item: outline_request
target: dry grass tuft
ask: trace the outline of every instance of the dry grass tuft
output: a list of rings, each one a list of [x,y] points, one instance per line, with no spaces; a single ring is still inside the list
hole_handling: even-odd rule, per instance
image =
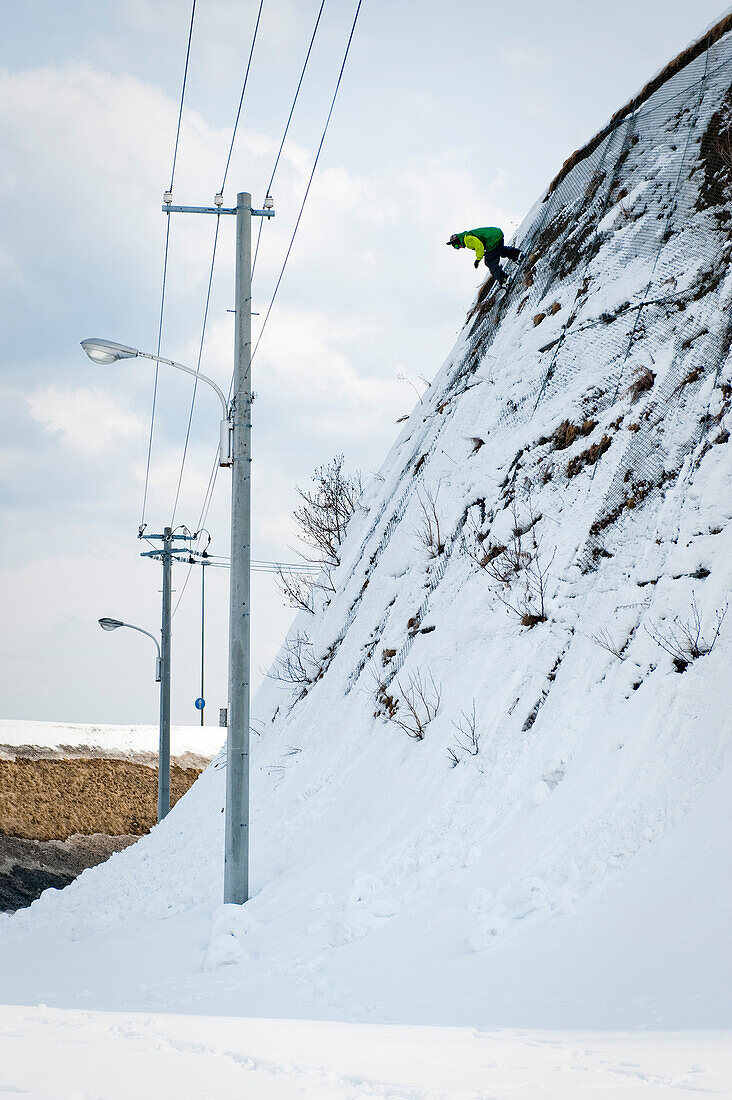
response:
[[[605,433],[600,440],[578,455],[569,460],[567,467],[567,477],[571,478],[578,475],[586,466],[594,465],[599,459],[609,448],[612,442],[612,438]]]
[[[534,326],[538,326],[545,318],[547,314],[543,313],[537,313],[533,318],[533,322]]]
[[[656,374],[647,366],[638,367],[635,377],[626,391],[632,403],[637,402],[643,393],[647,392],[652,389],[655,382]]]

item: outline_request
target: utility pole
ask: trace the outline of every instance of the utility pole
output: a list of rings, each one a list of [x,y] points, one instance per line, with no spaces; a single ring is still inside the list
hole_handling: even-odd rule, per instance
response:
[[[144,553],[140,556],[162,560],[163,571],[162,584],[162,613],[160,655],[160,707],[159,730],[158,775],[158,798],[157,821],[161,822],[170,810],[170,712],[171,690],[171,607],[172,585],[172,563],[177,554],[173,541],[192,541],[193,536],[174,533],[171,527],[166,526],[162,534],[145,535],[145,539],[162,540],[162,549]]]
[[[216,194],[213,208],[172,206],[172,193],[166,191],[162,212],[200,213],[236,216],[235,340],[234,355],[234,382],[230,414],[232,433],[230,461],[221,462],[232,467],[229,648],[229,687],[225,827],[224,902],[242,904],[249,899],[249,752],[250,730],[250,580],[251,532],[251,217],[274,217],[272,198],[267,196],[262,210],[253,209],[249,192],[238,193],[236,208],[223,208],[223,194]]]
[[[250,720],[250,601],[251,481],[251,194],[241,193],[237,196],[236,219],[236,251],[234,381],[232,404],[233,435],[232,454],[229,655],[229,702],[228,721],[224,887],[224,903],[245,903],[249,895],[249,764]]]
[[[166,525],[163,534],[163,555],[161,647],[161,675],[158,774],[158,822],[162,821],[170,809],[170,732],[171,642],[172,546],[172,529]]]

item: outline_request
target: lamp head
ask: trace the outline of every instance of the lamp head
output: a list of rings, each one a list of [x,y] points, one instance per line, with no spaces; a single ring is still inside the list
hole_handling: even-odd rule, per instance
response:
[[[107,617],[103,617],[98,620],[100,626],[106,631],[110,631],[115,630],[126,625],[121,621]]]
[[[81,345],[88,357],[94,362],[100,364],[109,364],[121,359],[137,357],[139,353],[137,349],[114,342],[94,338],[82,340]]]

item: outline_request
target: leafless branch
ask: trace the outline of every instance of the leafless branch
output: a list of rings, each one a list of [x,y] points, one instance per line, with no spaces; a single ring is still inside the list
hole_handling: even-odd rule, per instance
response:
[[[477,756],[479,752],[480,742],[480,734],[477,728],[475,702],[473,698],[471,713],[467,713],[462,710],[458,721],[451,721],[456,733],[456,748],[448,748],[448,756],[455,767],[459,761],[459,753]]]
[[[442,689],[435,681],[430,672],[425,678],[420,671],[415,670],[404,685],[397,679],[398,695],[391,695],[386,686],[376,673],[376,684],[375,699],[377,708],[375,716],[394,723],[412,739],[421,740],[425,737],[426,728],[437,714],[440,705]]]
[[[615,642],[610,633],[605,629],[600,629],[594,633],[588,636],[590,640],[610,654],[621,661],[625,659],[624,652],[625,644],[621,645]]]
[[[422,518],[416,533],[420,543],[426,551],[429,557],[436,557],[442,554],[444,550],[444,543],[442,539],[440,528],[440,519],[437,504],[439,486],[434,493],[428,489],[424,489],[418,494],[418,498],[422,514]]]
[[[299,631],[293,636],[286,639],[281,653],[278,658],[273,670],[268,675],[272,678],[289,684],[309,685],[317,678],[318,668],[312,653],[312,645],[307,635]]]
[[[721,611],[716,611],[716,627],[710,642],[704,638],[702,616],[696,601],[695,593],[692,593],[691,614],[687,619],[681,619],[679,615],[669,624],[662,627],[657,624],[652,624],[650,629],[646,627],[646,632],[652,640],[671,656],[674,666],[679,673],[683,673],[693,660],[711,653],[718,639],[728,608],[727,602]]]

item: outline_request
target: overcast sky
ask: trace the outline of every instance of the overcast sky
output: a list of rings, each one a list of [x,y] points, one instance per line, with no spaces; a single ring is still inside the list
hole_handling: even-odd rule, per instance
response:
[[[0,717],[89,722],[157,721],[152,644],[130,631],[102,634],[95,620],[109,614],[158,631],[160,566],[138,555],[147,548],[139,539],[154,367],[144,360],[93,368],[77,342],[93,334],[156,350],[165,221],[159,206],[169,180],[191,0],[28,0],[4,5],[0,60],[0,284],[4,336],[0,353],[0,487],[3,527],[0,555]],[[344,451],[349,468],[375,471],[396,434],[395,422],[447,356],[478,282],[469,259],[444,248],[449,233],[478,224],[502,225],[508,237],[565,159],[657,70],[721,14],[710,0],[616,0],[614,5],[474,0],[364,0],[349,60],[316,178],[279,296],[254,363],[255,412],[254,557],[293,560],[293,484],[305,485],[315,466]],[[174,192],[175,202],[208,205],[220,186],[259,0],[198,0]],[[227,204],[243,189],[262,201],[320,0],[266,0],[226,190]],[[265,227],[254,287],[254,310],[266,309],[302,198],[353,18],[356,0],[328,0],[274,189],[277,217]],[[212,219],[178,215],[173,222],[162,354],[196,365],[214,228]],[[192,389],[182,374],[162,369],[145,520],[155,532],[171,519]],[[200,569],[195,569],[174,619],[173,721],[195,723],[200,661]],[[232,357],[233,221],[223,221],[201,368],[227,388]],[[217,439],[219,408],[213,393],[200,391],[175,522],[197,526]],[[212,569],[207,584],[207,720],[214,723],[226,699],[227,573]],[[290,619],[270,576],[257,574],[253,609],[254,663],[265,670]],[[208,518],[214,553],[228,554],[228,474],[222,472]],[[179,596],[187,570],[178,566],[173,583]]]

